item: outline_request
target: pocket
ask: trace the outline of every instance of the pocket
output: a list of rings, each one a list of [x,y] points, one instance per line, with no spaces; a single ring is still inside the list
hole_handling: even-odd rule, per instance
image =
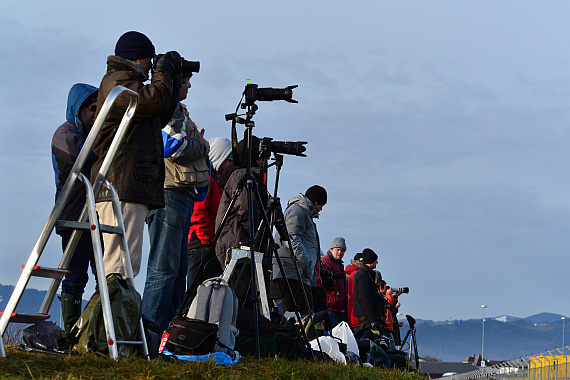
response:
[[[209,167],[205,159],[200,159],[198,161],[184,165],[173,165],[175,168],[174,179],[176,184],[187,185],[193,185],[197,187],[203,186],[209,182]]]
[[[159,176],[159,168],[156,160],[153,154],[149,152],[145,152],[137,151],[135,154],[135,179],[145,182],[152,182],[157,180]]]

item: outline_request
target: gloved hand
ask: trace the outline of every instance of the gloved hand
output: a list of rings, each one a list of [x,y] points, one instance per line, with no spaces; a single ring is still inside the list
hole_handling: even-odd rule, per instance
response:
[[[176,57],[172,53],[179,54],[175,52],[168,52],[162,55],[159,55],[154,65],[154,71],[161,70],[167,72],[173,76],[176,72]]]

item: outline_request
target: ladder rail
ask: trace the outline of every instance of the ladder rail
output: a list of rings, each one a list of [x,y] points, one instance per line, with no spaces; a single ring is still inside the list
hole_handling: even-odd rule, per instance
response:
[[[45,247],[61,213],[70,195],[72,188],[88,157],[104,123],[112,107],[119,95],[125,92],[130,95],[130,101],[113,140],[104,160],[103,165],[97,176],[93,188],[96,197],[102,185],[104,178],[125,135],[138,105],[139,99],[137,93],[122,86],[117,86],[109,93],[77,158],[43,229],[32,251],[0,319],[0,335],[3,335],[9,323],[10,317],[15,310],[28,283],[33,271]],[[50,295],[52,303],[61,279],[54,279],[46,296]],[[81,231],[75,231],[72,238],[79,239]],[[62,261],[70,262],[71,253],[67,257],[63,256]],[[73,243],[69,241],[68,248]]]

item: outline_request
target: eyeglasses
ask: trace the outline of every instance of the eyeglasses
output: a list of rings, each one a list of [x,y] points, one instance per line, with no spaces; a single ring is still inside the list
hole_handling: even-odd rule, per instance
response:
[[[86,107],[86,108],[92,112],[96,112],[97,108],[97,106],[95,105],[90,106]]]

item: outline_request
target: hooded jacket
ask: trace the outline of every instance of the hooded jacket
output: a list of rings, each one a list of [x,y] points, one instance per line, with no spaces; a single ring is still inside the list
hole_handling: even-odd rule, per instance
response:
[[[139,96],[139,103],[125,137],[117,152],[108,172],[106,178],[115,188],[121,201],[145,204],[151,209],[164,207],[164,197],[163,192],[165,176],[164,151],[162,136],[162,129],[170,120],[178,101],[178,91],[173,88],[173,79],[170,74],[162,70],[155,71],[149,84],[143,84],[148,78],[146,71],[135,62],[112,55],[107,58],[107,72],[101,81],[97,106],[99,111],[111,90],[120,85],[136,92]],[[92,170],[92,180],[100,169],[130,100],[130,96],[124,92],[116,100],[107,117],[92,150],[99,156]],[[111,192],[103,187],[97,197],[97,202],[111,201]]]
[[[358,327],[359,325],[358,318],[353,315],[353,287],[354,277],[358,271],[361,267],[359,265],[351,264],[347,265],[345,270],[348,278],[347,283],[347,303],[348,321],[351,327]]]
[[[71,88],[68,96],[66,114],[66,120],[61,126],[57,128],[53,136],[51,145],[52,155],[52,162],[55,175],[56,194],[54,199],[57,199],[85,142],[88,132],[79,119],[79,112],[82,104],[91,96],[99,90],[95,87],[87,84],[78,83]],[[84,184],[77,179],[71,192],[68,200],[60,216],[61,220],[77,221],[86,201]],[[89,179],[90,178],[91,168],[97,158],[95,154],[91,152],[81,172]]]
[[[284,213],[285,222],[291,243],[293,253],[297,262],[301,276],[301,281],[310,286],[317,286],[317,277],[316,266],[320,257],[320,244],[316,226],[313,219],[318,218],[319,214],[311,201],[302,194],[297,194],[290,198],[286,209]],[[282,241],[278,253],[284,267],[285,277],[296,280],[298,279],[290,252],[285,243]],[[273,279],[282,278],[281,273],[275,259],[273,262]]]

